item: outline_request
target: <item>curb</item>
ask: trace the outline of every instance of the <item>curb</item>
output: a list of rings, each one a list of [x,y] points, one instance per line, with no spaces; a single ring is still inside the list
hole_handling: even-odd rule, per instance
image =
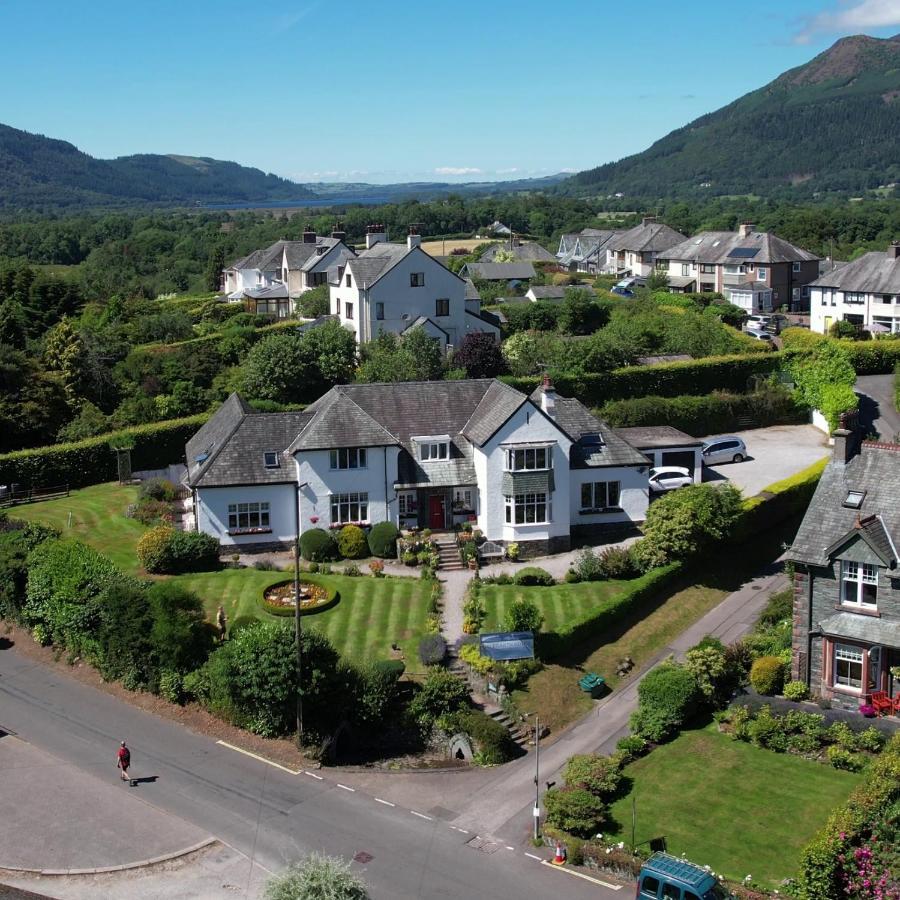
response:
[[[128,871],[174,860],[189,855],[219,842],[215,837],[209,837],[191,846],[166,854],[129,863],[112,866],[89,868],[45,869],[9,866],[0,865],[0,872],[20,873],[44,876],[53,876],[92,875]]]

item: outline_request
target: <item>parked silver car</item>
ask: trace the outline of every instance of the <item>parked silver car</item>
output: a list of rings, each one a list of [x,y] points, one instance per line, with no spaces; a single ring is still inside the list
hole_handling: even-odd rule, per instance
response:
[[[687,468],[681,467],[668,466],[650,469],[649,478],[649,488],[651,493],[660,493],[684,487],[693,484],[693,478]]]
[[[736,436],[720,436],[704,442],[702,449],[702,460],[705,465],[713,465],[732,462],[738,463],[746,459],[748,455],[746,446],[743,440]]]

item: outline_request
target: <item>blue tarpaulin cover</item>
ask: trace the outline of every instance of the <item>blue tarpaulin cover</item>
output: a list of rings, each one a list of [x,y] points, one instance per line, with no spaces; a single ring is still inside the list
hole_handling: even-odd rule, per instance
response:
[[[534,658],[534,638],[532,632],[503,632],[501,633],[489,633],[480,635],[480,652],[485,656],[498,661]]]

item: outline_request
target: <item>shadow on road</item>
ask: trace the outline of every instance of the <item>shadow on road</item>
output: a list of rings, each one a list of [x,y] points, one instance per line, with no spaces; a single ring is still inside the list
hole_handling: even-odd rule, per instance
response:
[[[4,650],[12,648],[15,644],[14,641],[6,637],[0,636],[0,650]]]
[[[145,776],[147,777],[133,778],[132,777],[131,782],[132,786],[137,786],[141,784],[154,783],[158,780],[159,776]]]
[[[857,393],[859,400],[859,406],[858,419],[861,432],[864,436],[873,435],[880,438],[880,433],[875,427],[874,423],[880,418],[880,404],[867,394],[861,393]]]

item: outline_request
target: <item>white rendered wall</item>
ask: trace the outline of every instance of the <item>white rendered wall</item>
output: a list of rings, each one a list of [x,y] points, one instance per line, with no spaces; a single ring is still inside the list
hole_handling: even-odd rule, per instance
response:
[[[571,471],[571,525],[611,524],[644,521],[649,502],[648,473],[646,467],[643,474],[639,473],[637,468],[625,467],[600,467],[592,469],[576,469]],[[581,497],[581,486],[585,483],[620,481],[620,502],[621,512],[583,515],[579,512]]]
[[[237,487],[197,488],[197,500],[198,530],[216,537],[224,547],[275,541],[292,541],[297,533],[294,508],[295,488],[292,484],[282,485],[256,485]],[[270,523],[271,533],[258,533],[239,535],[228,535],[228,505],[243,502],[268,502],[270,506]]]

